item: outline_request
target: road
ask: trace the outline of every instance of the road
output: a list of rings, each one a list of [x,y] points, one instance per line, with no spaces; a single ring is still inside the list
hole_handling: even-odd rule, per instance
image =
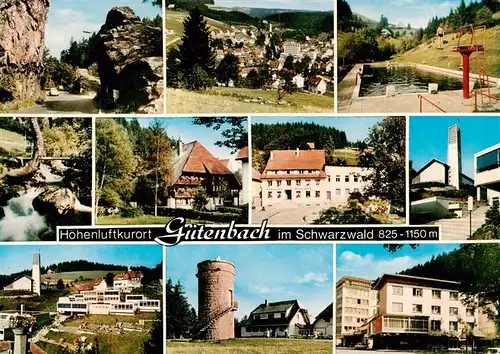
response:
[[[299,224],[306,225],[310,224],[319,217],[322,210],[328,209],[328,206],[323,205],[315,206],[317,205],[303,206],[299,205],[287,201],[272,207],[266,207],[264,211],[257,209],[252,211],[252,223],[260,223],[264,220],[268,220],[269,223],[278,225]]]
[[[98,113],[98,109],[95,107],[92,96],[76,95],[61,91],[59,96],[46,96],[43,105],[37,105],[19,110],[17,113],[28,114],[41,114],[64,113],[76,113],[74,114],[84,113],[89,114]]]

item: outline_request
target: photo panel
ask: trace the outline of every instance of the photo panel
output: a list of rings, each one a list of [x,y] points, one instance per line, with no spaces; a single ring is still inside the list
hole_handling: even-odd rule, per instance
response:
[[[228,224],[233,220],[239,224],[247,224],[250,187],[248,144],[248,117],[162,117],[158,118],[98,118],[96,122],[96,156],[95,160],[96,178],[96,195],[97,225],[165,225],[171,220],[177,217],[185,218],[189,224]]]
[[[292,0],[285,2],[276,1],[238,2],[223,1],[207,4],[167,1],[166,18],[167,96],[167,114],[228,114],[275,113],[279,114],[294,113],[334,113],[334,54],[335,50],[333,1],[325,0],[308,3]]]
[[[500,118],[493,116],[467,116],[453,117],[419,116],[410,118],[410,204],[410,224],[432,224],[441,226],[441,240],[474,240],[497,239],[500,190]],[[431,131],[428,126],[434,127]]]
[[[251,117],[252,141],[252,224],[259,224],[266,219],[270,224],[287,225],[406,224],[406,117],[310,117]]]
[[[244,353],[253,352],[278,354],[311,352],[333,353],[333,245],[250,245],[246,246],[225,244],[205,246],[191,245],[168,248],[166,254],[166,289],[167,331],[167,352],[176,354],[197,352],[230,353]]]
[[[47,241],[56,241],[56,226],[80,226],[91,225],[92,206],[92,118],[30,117],[0,117],[0,241],[32,242]]]
[[[467,351],[487,352],[487,348],[494,346],[498,337],[496,325],[498,318],[497,306],[498,300],[497,292],[500,264],[500,243],[435,243],[431,244],[365,244],[361,245],[337,244],[336,249],[336,353],[347,353],[354,349],[369,349],[375,351],[416,351],[426,353],[434,352]]]
[[[2,349],[9,350],[14,348],[16,354],[22,348],[38,353],[96,353],[100,352],[115,353],[163,353],[163,257],[161,245],[97,245],[82,246],[48,245],[0,245],[1,310],[2,324],[1,338]]]
[[[74,115],[124,113],[164,114],[164,63],[162,1],[95,1],[63,2],[35,1],[29,4],[25,1],[8,0],[3,2],[2,13],[0,20],[0,33],[4,34],[0,40],[0,111],[15,114],[70,114]]]
[[[500,57],[496,48],[500,40],[498,29],[498,1],[476,1],[466,2],[455,0],[448,2],[445,7],[439,0],[426,0],[418,2],[403,2],[352,0],[337,0],[338,113],[455,113],[494,112],[499,110],[500,74],[498,63]]]

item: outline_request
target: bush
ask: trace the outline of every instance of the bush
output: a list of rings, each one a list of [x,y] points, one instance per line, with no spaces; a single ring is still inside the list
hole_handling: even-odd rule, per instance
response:
[[[195,210],[200,211],[204,210],[209,200],[205,191],[206,190],[199,188],[193,199],[193,207]]]
[[[222,207],[217,207],[216,210],[221,213],[225,213],[240,214],[242,213],[242,209],[240,208],[235,207],[231,207],[221,206]]]
[[[346,225],[369,224],[380,224],[380,222],[374,218],[368,215],[363,213],[360,208],[353,208],[349,210],[342,211],[335,208],[331,208],[321,213],[321,215],[318,219],[313,222],[313,224],[320,225],[322,224],[327,225]]]
[[[165,207],[158,207],[158,216],[182,217],[187,219],[196,220],[201,220],[225,224],[234,221],[241,223],[242,214],[221,213],[217,212],[209,212],[199,211],[191,209],[176,209]],[[145,207],[144,212],[148,214],[154,214],[154,207]],[[247,221],[247,217],[245,214],[245,224]]]
[[[126,206],[122,208],[121,207],[120,215],[121,217],[126,218],[135,218],[143,216],[144,214],[143,210],[140,208],[138,208],[130,206]]]

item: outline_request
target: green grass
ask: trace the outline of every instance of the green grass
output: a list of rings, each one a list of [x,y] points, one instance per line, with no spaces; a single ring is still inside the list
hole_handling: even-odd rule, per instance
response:
[[[0,148],[9,152],[16,151],[24,151],[26,147],[24,136],[15,132],[9,131],[4,129],[0,129]],[[10,118],[3,118],[6,119],[12,119]]]
[[[307,340],[279,339],[235,339],[224,341],[190,342],[167,342],[167,352],[170,354],[260,354],[301,354],[305,353],[324,354],[331,354],[333,350],[333,341]]]
[[[85,334],[87,338],[87,342],[95,343],[95,339],[97,338],[99,345],[99,354],[128,354],[143,353],[143,342],[150,337],[149,333],[145,332],[125,332],[122,334],[99,333],[95,335]],[[67,343],[73,343],[79,335],[65,332],[49,332],[46,337],[59,343],[62,338]]]
[[[39,347],[39,348],[43,350],[47,353],[53,354],[66,353],[68,352],[66,351],[64,351],[64,349],[55,344],[47,342],[41,341],[40,341],[35,344]]]
[[[65,323],[65,326],[72,327],[77,327],[84,323],[89,323],[103,325],[114,326],[118,322],[133,323],[137,323],[141,320],[155,320],[157,315],[154,313],[142,313],[132,316],[106,315],[90,315],[88,316],[75,318]]]
[[[406,62],[429,65],[447,69],[458,70],[461,65],[461,55],[457,53],[452,52],[452,47],[457,45],[457,34],[445,34],[444,41],[448,42],[443,45],[443,50],[437,49],[437,44],[435,38],[427,41],[420,45],[416,48],[394,57],[394,61],[401,62]],[[476,39],[478,44],[485,44],[487,51],[485,55],[489,75],[495,77],[500,77],[500,25],[486,30],[483,35],[483,31],[476,32]],[[472,73],[477,73],[477,58],[479,54],[473,53],[471,57],[470,67]],[[470,35],[466,35],[461,39],[461,43],[466,44],[470,44]]]
[[[59,291],[42,291],[41,296],[37,296],[28,298],[14,297],[16,298],[0,298],[0,308],[7,310],[19,310],[22,304],[24,305],[26,310],[35,311],[57,311],[57,304],[59,297],[65,296],[69,293],[69,289],[64,289]]]
[[[81,277],[85,279],[94,279],[105,278],[106,274],[111,273],[115,274],[119,271],[113,270],[101,270],[99,271],[80,271],[72,272],[56,273],[47,275],[47,274],[43,276],[44,279],[49,278],[52,280],[62,279],[65,284],[70,282],[74,282]]]
[[[144,215],[144,216],[133,218],[125,218],[118,216],[102,216],[97,218],[97,224],[100,225],[165,225],[174,218],[170,216],[162,217],[163,216],[155,217],[151,215]],[[196,224],[210,224],[212,223],[207,221],[201,220],[195,220],[187,219],[187,223]]]
[[[357,153],[358,155],[358,150],[346,148],[344,149],[335,149],[334,152],[335,159],[340,158],[342,158],[346,160],[348,165],[351,166],[357,166],[358,164]]]
[[[237,88],[215,87],[209,90],[200,92],[194,92],[176,89],[167,89],[167,113],[233,113],[237,112],[246,113],[331,113],[334,109],[334,98],[323,95],[318,95],[300,92],[290,95],[286,95],[284,99],[288,104],[283,105],[271,104],[264,104],[249,102],[244,102],[245,99],[255,99],[260,97],[266,100],[277,101],[277,93],[274,91],[268,91],[255,89]]]

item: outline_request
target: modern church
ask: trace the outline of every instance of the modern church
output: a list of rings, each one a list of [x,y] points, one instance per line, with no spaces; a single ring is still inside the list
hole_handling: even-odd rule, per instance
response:
[[[448,138],[447,163],[434,159],[431,160],[417,172],[415,176],[412,180],[412,185],[433,182],[438,182],[455,188],[459,190],[466,185],[474,186],[474,180],[462,173],[461,135],[460,126],[456,124],[448,128]]]

